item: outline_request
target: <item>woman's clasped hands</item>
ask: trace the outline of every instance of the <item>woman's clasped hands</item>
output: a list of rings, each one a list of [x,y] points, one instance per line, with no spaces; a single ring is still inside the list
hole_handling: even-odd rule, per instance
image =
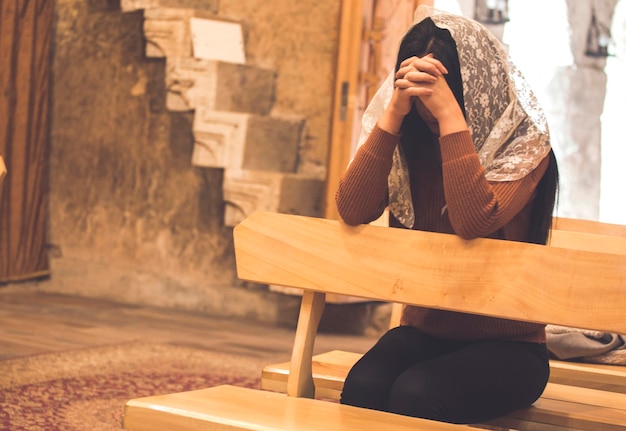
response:
[[[422,118],[433,128],[439,129],[442,122],[454,115],[458,120],[460,114],[462,120],[462,113],[453,93],[447,83],[444,76],[448,71],[444,65],[431,54],[421,57],[410,57],[402,62],[395,76],[394,90],[386,112],[389,123],[388,131],[398,134],[402,118],[409,113],[414,104]],[[390,118],[395,116],[395,121]]]

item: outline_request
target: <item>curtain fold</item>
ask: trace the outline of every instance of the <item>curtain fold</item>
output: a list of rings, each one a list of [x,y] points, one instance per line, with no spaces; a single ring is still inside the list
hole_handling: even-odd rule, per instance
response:
[[[0,158],[0,189],[1,191],[2,184],[4,177],[6,174],[6,166],[4,162],[4,160],[1,155]]]
[[[54,0],[1,0],[0,6],[0,155],[4,158],[7,172],[0,190],[0,283],[23,280],[49,275],[49,265],[47,253],[47,158],[48,152],[52,30],[54,15]]]

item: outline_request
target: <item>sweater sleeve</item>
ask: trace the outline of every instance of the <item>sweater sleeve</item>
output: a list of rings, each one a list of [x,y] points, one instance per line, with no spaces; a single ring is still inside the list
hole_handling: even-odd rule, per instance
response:
[[[377,219],[383,212],[388,202],[388,177],[392,166],[393,154],[400,139],[399,135],[391,134],[375,126],[367,140],[358,150],[348,168],[340,178],[339,185],[335,198],[338,212],[345,223],[351,225],[365,224]]]
[[[518,180],[512,181],[489,182],[485,176],[485,169],[481,165],[473,144],[469,131],[464,131],[440,137],[444,190],[449,220],[456,234],[467,239],[487,236],[505,225],[515,217],[532,199],[537,186],[548,166],[547,156],[531,173]]]

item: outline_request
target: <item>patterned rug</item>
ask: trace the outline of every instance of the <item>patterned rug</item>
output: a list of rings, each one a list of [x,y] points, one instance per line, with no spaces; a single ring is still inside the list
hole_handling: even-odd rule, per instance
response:
[[[146,344],[126,344],[114,346],[52,354],[40,355],[0,362],[0,430],[25,431],[122,431],[122,415],[125,402],[133,398],[199,389],[224,384],[259,388],[262,365],[259,360],[179,346]]]

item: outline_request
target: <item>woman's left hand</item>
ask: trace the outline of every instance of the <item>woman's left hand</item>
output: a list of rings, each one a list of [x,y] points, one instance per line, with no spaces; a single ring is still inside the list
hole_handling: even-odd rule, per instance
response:
[[[438,123],[441,135],[467,129],[462,111],[444,76],[447,72],[444,66],[430,54],[420,58],[412,57],[402,62],[396,77],[396,86],[411,94],[415,95]],[[436,77],[435,81],[424,79],[424,74]]]

